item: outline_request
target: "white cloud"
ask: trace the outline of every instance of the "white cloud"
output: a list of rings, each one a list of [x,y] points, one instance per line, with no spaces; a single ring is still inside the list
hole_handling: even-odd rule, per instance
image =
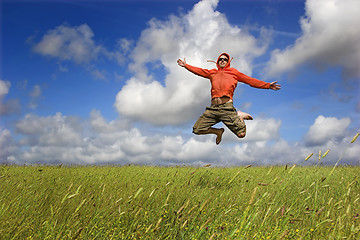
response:
[[[266,142],[279,139],[279,132],[281,125],[281,120],[276,120],[272,118],[267,119],[263,118],[256,118],[250,121],[246,121],[246,130],[247,134],[245,138],[241,139],[234,135],[230,130],[226,129],[224,133],[223,141],[226,143],[243,142]]]
[[[339,119],[332,117],[325,117],[321,115],[316,118],[314,124],[310,128],[305,137],[305,143],[308,145],[323,145],[327,142],[333,140],[337,138],[342,140],[346,134],[346,130],[352,121],[348,118]]]
[[[122,38],[117,41],[117,51],[114,52],[116,53],[109,53],[110,58],[115,58],[118,64],[121,65],[125,64],[127,59],[127,54],[130,53],[130,52],[133,47],[134,42],[131,40],[123,38]]]
[[[36,98],[40,96],[41,96],[42,92],[41,87],[39,85],[35,85],[30,93],[30,96],[34,98]]]
[[[128,39],[122,38],[120,39],[119,39],[117,43],[118,43],[118,46],[120,50],[121,51],[125,53],[131,52],[129,51],[131,50],[133,43],[133,41]]]
[[[269,164],[313,164],[318,162],[316,155],[320,149],[323,153],[328,149],[332,150],[322,161],[328,164],[334,164],[345,150],[347,150],[340,163],[355,163],[360,153],[357,143],[348,146],[354,134],[347,131],[348,121],[319,116],[310,128],[309,133],[322,136],[317,145],[309,145],[308,142],[315,136],[307,134],[305,142],[291,144],[277,136],[281,122],[273,119],[258,119],[248,130],[248,134],[245,140],[236,139],[228,129],[220,145],[215,145],[215,135],[185,137],[189,136],[181,131],[170,136],[168,132],[145,135],[144,130],[135,127],[125,120],[106,121],[99,111],[95,110],[91,112],[89,120],[83,120],[58,113],[52,116],[43,117],[32,114],[26,116],[16,124],[15,131],[17,135],[16,140],[12,138],[10,131],[6,129],[0,130],[0,162],[27,164],[43,163],[48,164],[135,164],[166,165],[201,165],[209,163],[219,166],[228,166],[250,164],[260,165]],[[343,134],[329,134],[327,130],[330,124]],[[315,156],[306,162],[303,160],[311,153],[315,153]]]
[[[207,59],[216,59],[220,53],[227,52],[234,57],[232,66],[247,74],[251,74],[252,68],[251,63],[254,57],[261,55],[267,49],[267,42],[256,38],[236,26],[230,25],[224,14],[215,10],[219,0],[203,0],[196,4],[189,13],[181,17],[171,16],[165,22],[153,18],[149,23],[149,27],[141,32],[141,36],[131,54],[133,62],[128,68],[135,74],[126,83],[116,97],[115,107],[119,113],[128,117],[158,125],[187,123],[190,119],[196,119],[198,115],[210,101],[210,84],[208,80],[196,76],[177,66],[176,62],[178,58],[186,57],[189,64],[210,69],[216,66],[211,63],[207,63]],[[160,64],[164,68],[166,75],[163,79],[151,74],[150,67]],[[262,36],[266,36],[265,31]]]
[[[99,110],[93,110],[90,114],[90,125],[93,131],[99,134],[108,134],[110,135],[117,131],[121,130],[125,130],[131,128],[131,124],[125,120],[115,120],[108,122],[106,120],[101,114]]]
[[[267,141],[279,138],[279,132],[281,124],[281,121],[277,121],[274,119],[254,119],[256,120],[246,122],[247,126],[247,132],[249,132],[248,136],[246,138],[251,141]]]
[[[20,111],[20,105],[19,100],[11,99],[4,101],[3,100],[5,97],[9,92],[11,85],[12,84],[8,81],[0,80],[0,116],[6,115],[9,114],[16,113]]]
[[[317,67],[338,66],[342,67],[344,78],[360,78],[360,46],[359,42],[360,36],[360,28],[354,26],[360,22],[360,2],[357,0],[307,0],[305,8],[307,15],[300,20],[303,35],[297,39],[294,45],[289,47],[284,50],[275,49],[269,62],[269,75],[278,74],[287,71],[291,71],[303,64],[310,64]]]
[[[227,150],[226,161],[222,160],[221,162],[225,165],[244,165],[248,164],[261,165],[281,165],[298,163],[304,160],[298,155],[294,154],[298,149],[292,147],[285,141],[279,138],[277,141],[271,144],[265,141],[263,142],[252,142],[241,144],[237,144],[232,148]]]
[[[21,144],[33,146],[41,145],[42,146],[51,146],[51,145],[64,147],[75,146],[81,146],[81,141],[80,134],[82,130],[78,119],[71,117],[62,116],[62,113],[58,113],[54,116],[41,117],[31,114],[27,114],[25,118],[16,123],[15,130],[18,133],[23,135],[25,137],[21,140]]]
[[[0,116],[4,115],[8,115],[20,113],[21,109],[21,107],[19,99],[10,99],[7,101],[2,103],[0,100]]]
[[[8,94],[11,84],[9,81],[0,80],[0,100],[6,95]]]
[[[0,164],[3,163],[7,163],[9,159],[17,151],[16,144],[14,144],[11,133],[8,129],[4,129],[0,127]]]
[[[106,71],[101,71],[97,69],[93,70],[91,73],[92,75],[95,79],[106,80],[106,76],[104,75],[106,75]]]
[[[87,24],[81,24],[83,25],[73,27],[65,25],[61,25],[55,28],[50,30],[42,37],[41,41],[33,46],[33,50],[37,53],[47,56],[58,58],[61,60],[69,60],[73,61],[77,63],[88,63],[93,60],[97,58],[99,54],[105,49],[100,45],[96,45],[93,39],[94,33]]]
[[[37,53],[46,56],[58,59],[62,61],[71,61],[79,64],[83,64],[87,65],[87,70],[92,70],[92,72],[95,76],[97,78],[103,79],[103,74],[97,69],[93,70],[91,63],[97,61],[100,57],[104,57],[109,60],[116,60],[120,66],[124,63],[124,57],[129,53],[134,41],[122,38],[118,40],[115,51],[110,51],[100,44],[97,44],[94,39],[94,34],[91,28],[86,23],[78,26],[70,26],[66,24],[62,24],[53,29],[48,30],[42,37],[40,41],[34,44],[34,37],[30,37],[28,42],[33,44],[32,50]],[[63,66],[60,61],[58,62],[59,70],[63,72],[67,72],[68,68]]]
[[[31,91],[29,95],[30,97],[29,107],[32,109],[36,109],[38,107],[37,102],[40,97],[41,97],[42,91],[41,87],[39,85],[35,85]]]

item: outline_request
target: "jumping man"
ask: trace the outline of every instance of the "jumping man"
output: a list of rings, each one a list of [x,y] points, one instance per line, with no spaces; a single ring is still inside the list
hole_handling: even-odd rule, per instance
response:
[[[244,138],[246,134],[246,126],[244,120],[253,120],[252,116],[247,113],[239,111],[237,112],[233,105],[233,94],[238,82],[242,82],[256,88],[278,90],[282,87],[277,82],[277,81],[269,83],[250,77],[240,72],[234,68],[230,68],[230,56],[226,53],[222,53],[217,60],[217,69],[213,69],[209,70],[196,67],[187,64],[185,60],[178,59],[177,62],[179,66],[184,67],[189,71],[199,76],[210,79],[211,85],[211,106],[206,108],[205,112],[201,115],[193,127],[193,133],[198,135],[211,134],[216,134],[216,144],[220,144],[224,130],[223,128],[214,128],[213,125],[222,121],[234,134],[240,138]]]

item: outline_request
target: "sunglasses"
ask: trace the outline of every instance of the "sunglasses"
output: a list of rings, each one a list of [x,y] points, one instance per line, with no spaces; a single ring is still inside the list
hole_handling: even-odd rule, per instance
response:
[[[228,59],[226,58],[219,58],[218,62],[223,61],[228,62]]]

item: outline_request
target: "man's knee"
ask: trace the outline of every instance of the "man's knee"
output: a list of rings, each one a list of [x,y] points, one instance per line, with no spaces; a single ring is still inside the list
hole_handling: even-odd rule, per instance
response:
[[[246,132],[241,132],[237,134],[238,138],[244,138],[246,136]]]
[[[200,135],[202,131],[196,128],[195,129],[194,127],[192,132],[197,135]]]

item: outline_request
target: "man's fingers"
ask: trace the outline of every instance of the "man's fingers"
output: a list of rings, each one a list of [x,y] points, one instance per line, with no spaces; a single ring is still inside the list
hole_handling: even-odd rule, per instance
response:
[[[271,89],[276,90],[280,90],[281,89],[281,85],[277,84],[276,85],[277,81],[272,82],[270,83]]]
[[[184,67],[186,64],[185,57],[184,60],[178,59],[177,61],[178,65]]]

